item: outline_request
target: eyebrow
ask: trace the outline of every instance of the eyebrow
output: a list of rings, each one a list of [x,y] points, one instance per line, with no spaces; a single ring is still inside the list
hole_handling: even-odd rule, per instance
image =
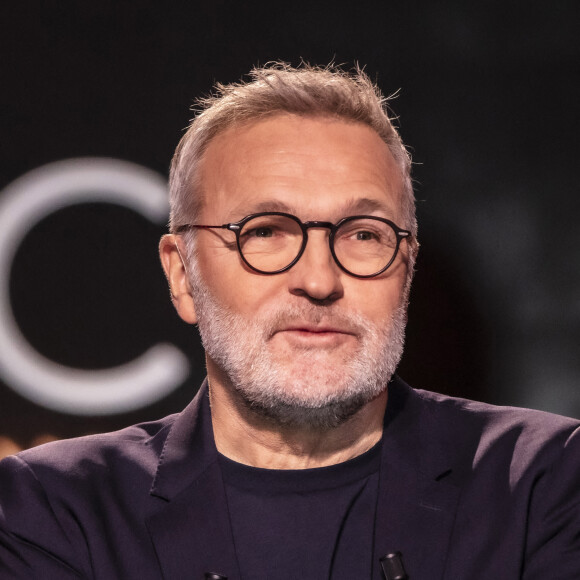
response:
[[[390,215],[392,214],[392,209],[385,203],[376,199],[366,198],[356,198],[358,199],[353,199],[344,206],[343,213],[353,215],[374,212],[383,212]]]
[[[256,213],[272,211],[276,211],[288,213],[292,213],[295,209],[282,201],[274,200],[266,200],[268,201],[263,201],[250,206],[251,213]]]

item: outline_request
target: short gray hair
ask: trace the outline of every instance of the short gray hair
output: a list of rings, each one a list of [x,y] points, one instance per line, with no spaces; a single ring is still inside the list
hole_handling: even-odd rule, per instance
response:
[[[249,75],[251,80],[224,85],[216,84],[215,93],[196,102],[199,111],[178,145],[171,164],[169,188],[170,194],[170,231],[175,232],[178,227],[197,218],[203,202],[201,189],[200,168],[204,153],[214,137],[230,128],[284,113],[308,117],[329,117],[362,123],[372,128],[387,145],[401,172],[403,182],[402,201],[402,215],[405,223],[400,225],[409,229],[416,235],[415,201],[410,174],[412,160],[389,116],[388,100],[359,66],[348,72],[334,65],[323,67],[304,64],[297,68],[281,62],[274,62],[260,68],[253,68]]]

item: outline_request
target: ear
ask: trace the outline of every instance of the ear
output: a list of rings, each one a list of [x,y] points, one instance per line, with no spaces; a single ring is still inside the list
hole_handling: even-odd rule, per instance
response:
[[[167,234],[162,237],[160,242],[159,249],[161,262],[169,285],[173,304],[181,318],[186,322],[190,324],[197,324],[197,318],[189,280],[185,265],[181,257],[186,257],[185,246],[179,235]]]

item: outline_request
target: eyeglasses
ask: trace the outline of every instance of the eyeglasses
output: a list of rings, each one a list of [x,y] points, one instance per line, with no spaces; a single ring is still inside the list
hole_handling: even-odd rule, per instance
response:
[[[411,237],[411,232],[400,228],[391,221],[381,217],[360,215],[346,217],[335,224],[323,221],[311,221],[303,222],[294,215],[280,212],[264,212],[249,215],[237,222],[218,225],[185,224],[176,228],[177,233],[193,228],[208,229],[228,229],[236,234],[237,248],[243,261],[253,270],[262,274],[272,275],[287,271],[298,262],[306,247],[308,240],[308,228],[326,228],[330,230],[329,245],[332,256],[339,267],[349,275],[360,278],[371,278],[384,272],[394,262],[402,239]]]

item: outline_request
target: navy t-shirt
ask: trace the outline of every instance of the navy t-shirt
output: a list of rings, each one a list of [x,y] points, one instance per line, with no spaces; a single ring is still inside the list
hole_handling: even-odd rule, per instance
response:
[[[250,467],[220,456],[234,541],[242,578],[246,580],[349,580],[370,578],[373,559],[373,541],[379,477],[381,446],[380,442],[369,451],[347,462],[327,467],[299,470],[273,470]]]

